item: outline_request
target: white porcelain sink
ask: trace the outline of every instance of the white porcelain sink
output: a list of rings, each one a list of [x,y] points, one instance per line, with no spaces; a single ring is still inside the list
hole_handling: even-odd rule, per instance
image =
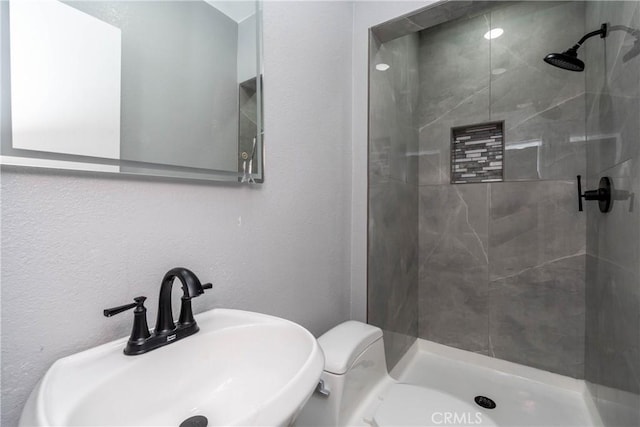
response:
[[[314,390],[324,366],[324,356],[315,339],[307,330],[296,324],[276,317],[236,310],[215,309],[195,316],[201,331],[177,342],[141,355],[127,356],[122,352],[127,339],[118,340],[56,361],[33,391],[22,413],[20,426],[179,426],[185,419],[198,415],[206,416],[209,425],[288,425]]]

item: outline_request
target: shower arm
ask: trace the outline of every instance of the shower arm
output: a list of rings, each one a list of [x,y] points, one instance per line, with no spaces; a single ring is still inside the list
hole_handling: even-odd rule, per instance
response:
[[[595,36],[600,35],[601,38],[605,38],[608,34],[608,23],[605,23],[601,24],[601,28],[598,30],[593,31],[583,36],[571,49],[576,50],[588,39]]]

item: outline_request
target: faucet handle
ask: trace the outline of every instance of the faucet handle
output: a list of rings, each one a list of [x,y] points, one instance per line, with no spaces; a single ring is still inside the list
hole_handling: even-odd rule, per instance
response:
[[[195,320],[193,316],[191,301],[192,297],[184,296],[181,299],[181,308],[178,323],[182,328],[188,327],[192,327],[196,329],[198,328]],[[206,283],[201,285],[200,284],[200,288],[197,296],[202,295],[206,289],[210,289],[213,287],[212,283]]]
[[[120,313],[136,307],[144,308],[144,302],[147,298],[144,296],[141,296],[134,298],[135,303],[132,303],[103,310],[103,315],[106,317],[110,317]]]
[[[133,325],[131,333],[124,350],[124,354],[129,355],[141,354],[148,350],[145,346],[151,336],[147,323],[146,314],[147,309],[143,306],[146,299],[145,296],[134,297],[134,303],[124,305],[103,310],[103,316],[110,317],[135,307]]]

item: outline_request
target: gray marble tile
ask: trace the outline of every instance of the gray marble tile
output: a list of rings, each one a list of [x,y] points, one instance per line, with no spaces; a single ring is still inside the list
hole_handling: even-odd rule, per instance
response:
[[[466,184],[464,185],[426,186],[420,187],[420,240],[419,333],[422,338],[471,351],[483,352],[488,350],[487,310],[488,184]]]
[[[487,71],[489,64],[489,43],[482,36],[488,29],[488,18],[484,15],[472,18],[460,20],[420,32],[420,101],[417,121],[419,129],[419,181],[421,185],[445,184],[450,182],[450,156],[451,128],[489,121],[489,76]]]
[[[599,295],[600,291],[595,278],[599,276],[598,271],[598,258],[586,253],[585,258],[585,361],[584,374],[585,380],[589,381],[593,383],[593,390],[595,393],[597,383],[601,383],[601,359],[600,350],[602,343],[602,339],[600,331],[598,315],[599,303]]]
[[[588,188],[597,188],[600,176],[606,176],[610,178],[613,190],[612,204],[610,212],[604,214],[599,211],[597,203],[591,202],[585,202],[585,207],[587,214],[587,245],[589,254],[611,261],[621,268],[631,271],[637,271],[640,255],[640,201],[637,196],[640,191],[640,184],[638,177],[638,171],[640,167],[640,158],[636,158],[626,161],[597,175],[590,176],[587,182]]]
[[[490,300],[489,306],[490,318],[489,326],[492,356],[581,378],[583,374],[584,341],[584,275],[585,215],[577,211],[576,182],[554,181],[529,181],[490,184],[489,254]]]
[[[640,203],[636,196],[640,191],[640,159],[635,157],[600,173],[611,178],[614,189],[614,200],[611,211],[606,214],[600,213],[595,205],[587,206],[587,247],[589,255],[586,276],[587,298],[585,377],[597,385],[636,394],[640,392],[640,303]],[[603,401],[604,411],[612,418],[616,412],[611,412],[613,402]],[[589,180],[591,186],[596,185],[599,174]]]
[[[584,33],[584,2],[522,2],[494,10],[491,14],[491,27],[504,29],[503,35],[491,41],[491,120],[504,120],[506,142],[505,163],[507,180],[568,179],[584,173],[585,165],[584,120],[585,115],[584,76],[553,67],[541,60],[550,51],[562,51],[573,45]]]
[[[640,394],[640,326],[638,318],[640,311],[640,277],[635,273],[604,259],[589,256],[587,264],[586,299],[587,314],[586,361],[586,378],[595,383],[637,394]]]
[[[586,144],[584,140],[584,112],[585,104],[584,95],[581,94],[558,105],[552,105],[547,111],[533,112],[529,115],[518,117],[516,113],[507,118],[507,114],[492,114],[492,116],[505,119],[505,180],[512,181],[520,180],[553,179],[575,179],[575,175],[584,175],[586,170]],[[514,106],[514,110],[518,110],[518,106]]]
[[[605,425],[626,426],[640,426],[640,296],[640,219],[637,195],[640,190],[640,150],[638,142],[640,135],[640,59],[636,38],[621,28],[640,30],[640,2],[597,1],[587,3],[586,21],[589,28],[608,22],[612,30],[606,38],[585,44],[584,54],[587,94],[587,163],[588,185],[594,187],[601,176],[612,177],[616,197],[611,212],[602,215],[594,205],[587,206],[587,251],[589,255],[587,265],[586,288],[585,375],[600,415]]]
[[[636,1],[622,2],[613,1],[609,2],[590,2],[587,11],[587,24],[589,28],[598,27],[603,21],[611,24],[609,35],[603,40],[591,40],[584,45],[586,84],[588,94],[587,101],[587,132],[589,148],[587,158],[590,170],[600,172],[628,159],[637,156],[640,151],[640,144],[631,142],[640,140],[640,42],[629,31],[640,31],[640,3]]]
[[[496,8],[483,15],[458,20],[421,31],[420,66],[421,82],[421,100],[418,119],[420,138],[420,185],[442,184],[449,181],[449,132],[451,127],[493,120],[504,120],[506,132],[505,180],[568,179],[585,172],[584,118],[585,114],[584,77],[549,66],[541,60],[552,46],[570,46],[584,34],[584,4],[580,2],[521,2]],[[488,29],[497,27],[503,28],[506,34],[489,42],[482,36]]]
[[[415,33],[423,28],[411,20],[404,17],[400,17],[371,28],[371,31],[376,38],[384,43],[395,40],[395,39]]]
[[[371,45],[370,84],[369,201],[368,322],[383,329],[385,336],[385,350],[388,367],[392,368],[416,338],[418,317],[417,303],[418,271],[417,257],[418,251],[418,233],[417,163],[418,138],[414,119],[418,100],[418,35],[414,34],[383,43],[374,38]],[[389,65],[387,71],[379,71],[375,66],[382,63]]]
[[[587,161],[589,170],[601,172],[617,164],[625,161],[638,155],[638,144],[629,143],[628,141],[638,141],[640,137],[640,129],[638,117],[640,117],[640,98],[614,94],[605,92],[611,88],[602,87],[603,92],[595,94],[588,94],[587,101],[589,113],[587,120],[587,143],[589,147]],[[637,71],[640,75],[640,66]]]
[[[443,23],[448,23],[455,20],[467,18],[479,13],[485,13],[492,5],[492,1],[478,1],[456,0],[454,1],[445,1],[435,5],[426,7],[407,17],[410,20],[420,27],[420,29],[425,29],[436,26]]]
[[[378,44],[373,47],[370,74],[369,175],[371,183],[379,183],[392,179],[404,182],[417,182],[417,162],[418,138],[416,125],[414,119],[418,102],[418,64],[417,60],[418,48],[418,36],[414,34],[393,40],[385,44]],[[390,66],[386,71],[377,70],[375,66],[382,63]]]
[[[481,16],[457,21],[425,30],[420,33],[420,92],[419,123],[421,127],[433,122],[445,114],[468,102],[470,97],[488,87],[489,83],[489,76],[487,72],[489,65],[489,53],[490,43],[481,36],[489,29],[488,16]],[[482,108],[488,108],[488,97]]]
[[[459,185],[435,186],[424,186],[419,189],[419,224],[421,251],[420,258],[423,263],[437,247],[441,239],[447,236],[454,236],[462,241],[467,249],[480,264],[487,264],[488,240],[488,184],[461,184]]]
[[[492,281],[489,286],[489,319],[490,351],[492,356],[578,378],[583,378],[584,360],[584,255],[577,255],[525,270],[514,276]]]
[[[542,157],[540,153],[542,145],[542,141],[531,141],[531,144],[526,143],[514,144],[513,137],[509,131],[505,136],[511,136],[509,148],[505,150],[504,176],[506,181],[515,181],[525,179],[522,177],[530,177],[529,180],[534,180],[539,179],[540,175],[539,161]]]
[[[491,185],[489,252],[490,268],[490,280],[496,280],[520,274],[524,270],[550,263],[562,258],[583,254],[585,250],[585,216],[577,210],[576,182],[560,181],[534,181],[530,182],[496,183]]]
[[[369,187],[369,213],[368,293],[368,322],[382,328],[391,338],[385,344],[388,365],[391,369],[406,350],[407,346],[417,335],[418,309],[417,305],[418,295],[418,198],[416,186],[395,181]],[[398,338],[405,334],[406,339]]]

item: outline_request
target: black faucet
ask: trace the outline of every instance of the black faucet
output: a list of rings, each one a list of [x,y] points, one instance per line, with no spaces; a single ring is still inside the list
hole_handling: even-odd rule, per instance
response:
[[[162,281],[160,290],[158,315],[155,329],[152,334],[148,329],[144,304],[146,297],[142,296],[134,298],[134,303],[103,310],[104,316],[109,317],[135,307],[134,323],[130,337],[124,350],[125,355],[133,355],[142,354],[186,337],[198,332],[199,328],[193,316],[191,304],[191,299],[204,293],[204,289],[211,289],[213,284],[209,283],[203,285],[194,273],[186,268],[178,267],[170,270],[166,273]],[[176,278],[181,281],[183,292],[181,299],[181,309],[178,322],[174,324],[171,302],[171,294],[173,282]]]

